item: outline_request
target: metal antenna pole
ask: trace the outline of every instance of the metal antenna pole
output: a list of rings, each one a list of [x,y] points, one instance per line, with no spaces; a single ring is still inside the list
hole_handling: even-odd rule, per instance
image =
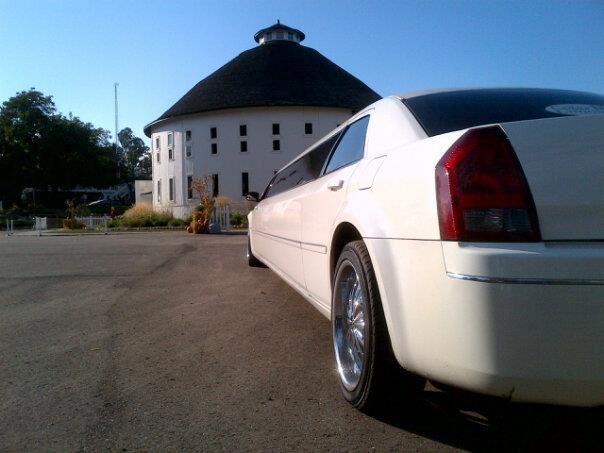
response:
[[[118,157],[118,105],[117,88],[119,84],[116,82],[114,82],[114,95],[115,117],[115,149],[116,157]],[[120,176],[119,163],[118,161],[117,171],[117,175],[119,181]]]

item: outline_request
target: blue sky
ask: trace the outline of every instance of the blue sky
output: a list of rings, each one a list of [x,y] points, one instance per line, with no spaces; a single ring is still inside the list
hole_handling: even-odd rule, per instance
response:
[[[461,86],[529,86],[569,88],[604,93],[604,1],[537,2],[451,1],[347,1],[218,1],[0,0],[0,102],[31,86],[54,96],[58,109],[65,114],[69,112],[98,126],[113,130],[113,81],[119,81],[120,127],[129,126],[142,137],[142,127],[157,117],[197,82],[243,51],[256,45],[251,36],[258,30],[278,20],[307,33],[306,45],[316,49],[383,95],[433,88]]]

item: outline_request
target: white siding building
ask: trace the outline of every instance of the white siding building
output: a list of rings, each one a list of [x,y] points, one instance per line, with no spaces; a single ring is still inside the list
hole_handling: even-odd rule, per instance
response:
[[[214,184],[214,195],[227,196],[236,206],[249,191],[262,192],[275,171],[354,113],[380,97],[361,82],[314,50],[299,44],[305,37],[301,32],[278,23],[260,31],[253,37],[260,45],[243,53],[200,82],[159,118],[145,127],[145,132],[151,139],[153,158],[153,204],[156,209],[169,209],[178,217],[187,217],[196,203],[197,195],[190,190],[191,179],[211,174]]]

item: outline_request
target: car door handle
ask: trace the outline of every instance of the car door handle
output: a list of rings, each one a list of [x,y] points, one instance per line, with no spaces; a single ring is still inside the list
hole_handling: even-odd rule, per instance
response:
[[[336,179],[329,181],[327,185],[328,189],[332,191],[336,191],[342,189],[344,184],[344,180],[340,179]]]

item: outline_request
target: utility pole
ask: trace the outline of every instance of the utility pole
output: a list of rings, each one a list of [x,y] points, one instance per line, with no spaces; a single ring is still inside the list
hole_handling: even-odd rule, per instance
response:
[[[115,117],[115,150],[116,158],[120,157],[119,156],[118,151],[118,105],[117,88],[119,84],[116,82],[114,82],[114,95]],[[119,161],[118,159],[117,173],[117,177],[119,181],[120,176]]]

